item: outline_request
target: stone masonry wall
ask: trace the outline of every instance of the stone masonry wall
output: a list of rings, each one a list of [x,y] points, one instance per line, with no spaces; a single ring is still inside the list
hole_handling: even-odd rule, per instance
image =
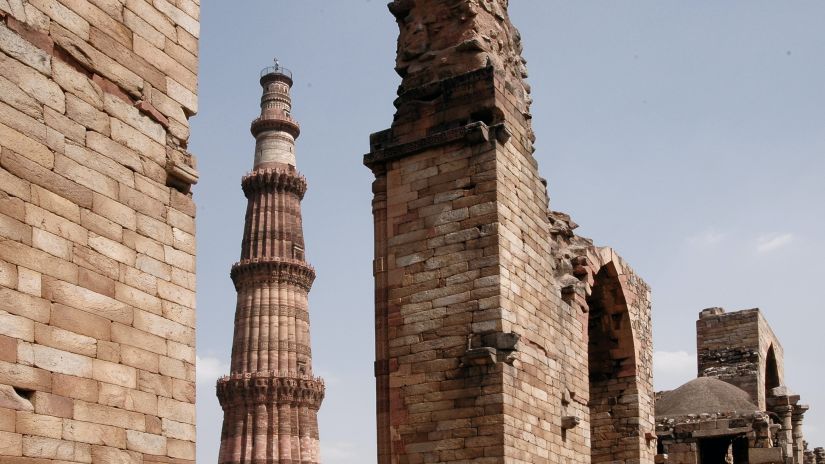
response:
[[[189,134],[188,118],[197,111],[199,0],[0,0],[0,461],[5,464],[80,463],[193,463],[195,458],[195,235],[195,207],[188,187],[197,180],[193,157],[186,151]]]
[[[766,410],[766,397],[765,378],[769,349],[773,348],[776,363],[779,385],[784,384],[784,359],[781,345],[759,309],[753,309],[728,313],[720,308],[709,308],[701,312],[697,325],[698,376],[716,377],[741,388],[750,394],[761,410]]]
[[[545,185],[533,154],[530,101],[519,35],[507,18],[507,1],[396,0],[388,5],[400,28],[396,69],[403,78],[391,129],[373,134],[365,163],[375,173],[373,209],[375,223],[376,361],[379,463],[475,462],[544,463],[591,463],[588,351],[587,283],[583,283],[579,300],[565,299],[555,273],[560,251],[554,247]],[[613,462],[652,462],[653,453],[643,435],[653,430],[650,373],[649,289],[622,265],[616,286],[625,292],[630,367],[621,372],[631,386],[613,389],[612,399],[625,401],[614,409],[629,412],[616,422],[621,428],[605,435]]]

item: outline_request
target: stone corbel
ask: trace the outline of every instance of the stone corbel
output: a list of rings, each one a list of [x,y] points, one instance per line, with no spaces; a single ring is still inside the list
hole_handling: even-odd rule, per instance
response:
[[[167,185],[177,189],[183,193],[189,193],[191,186],[197,183],[199,179],[199,174],[194,165],[194,157],[190,154],[177,151],[171,151],[167,156],[166,164],[165,168],[167,173]]]
[[[568,430],[574,428],[579,425],[582,419],[574,415],[564,416],[561,419],[561,426],[563,430]]]

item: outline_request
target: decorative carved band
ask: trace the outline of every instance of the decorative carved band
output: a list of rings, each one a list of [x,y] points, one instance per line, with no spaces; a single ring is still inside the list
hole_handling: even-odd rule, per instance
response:
[[[230,275],[238,291],[243,283],[292,283],[309,292],[315,277],[315,270],[305,262],[291,259],[271,257],[265,258],[254,258],[242,260],[233,265]]]
[[[272,372],[263,372],[235,374],[217,379],[217,396],[223,409],[247,405],[266,404],[288,404],[296,406],[305,406],[317,411],[320,407],[325,394],[325,386],[322,379],[298,374],[294,372],[282,373]]]
[[[263,118],[256,118],[251,124],[250,131],[256,138],[262,131],[272,130],[285,131],[297,139],[300,134],[300,126],[295,120],[285,115],[280,115],[276,117],[270,116]]]
[[[268,191],[287,191],[292,192],[298,195],[299,199],[302,199],[307,189],[307,182],[305,177],[296,172],[285,169],[275,168],[266,168],[254,170],[242,178],[242,189],[248,198],[253,192]]]

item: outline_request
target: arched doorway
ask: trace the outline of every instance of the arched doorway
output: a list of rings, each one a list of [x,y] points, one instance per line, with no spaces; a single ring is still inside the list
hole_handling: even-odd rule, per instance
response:
[[[771,396],[770,393],[772,389],[780,386],[781,384],[776,357],[773,345],[771,345],[768,350],[766,360],[764,377],[765,383],[765,397]]]
[[[616,268],[611,262],[597,272],[590,296],[587,300],[588,308],[588,357],[590,390],[591,460],[592,464],[621,462],[630,457],[628,451],[640,448],[638,420],[630,420],[639,417],[639,401],[634,340],[626,299]]]

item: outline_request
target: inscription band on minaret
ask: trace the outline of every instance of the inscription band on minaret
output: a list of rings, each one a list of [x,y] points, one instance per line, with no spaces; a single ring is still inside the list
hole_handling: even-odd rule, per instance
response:
[[[217,395],[224,413],[218,464],[312,464],[320,462],[317,414],[324,396],[325,387],[321,378],[313,377],[309,330],[308,293],[315,277],[314,269],[305,261],[300,203],[307,188],[306,179],[296,170],[295,141],[300,132],[299,124],[291,117],[291,99],[292,73],[275,60],[275,64],[261,71],[260,83],[263,89],[260,116],[252,122],[251,131],[256,140],[253,170],[242,179],[242,188],[248,201],[240,260],[232,266],[231,277],[237,292],[237,300],[230,375],[217,380]]]

